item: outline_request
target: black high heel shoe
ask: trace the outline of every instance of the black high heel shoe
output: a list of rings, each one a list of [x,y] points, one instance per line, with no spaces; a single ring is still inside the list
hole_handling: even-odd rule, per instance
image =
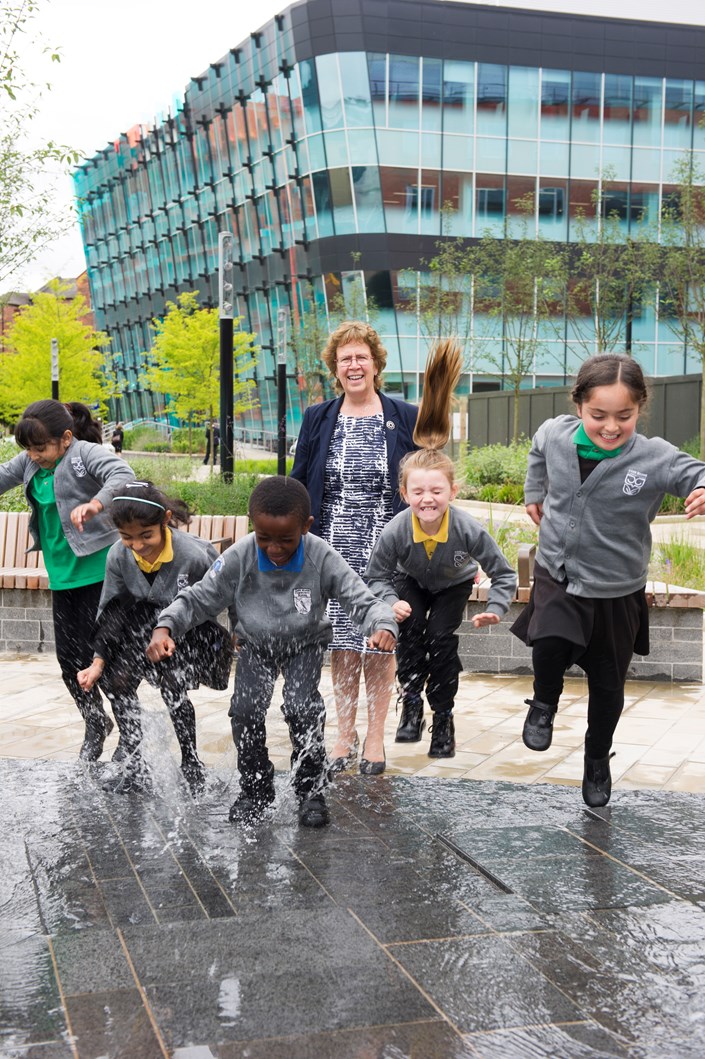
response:
[[[355,732],[353,744],[348,751],[347,755],[332,759],[329,766],[329,775],[333,775],[347,770],[356,760],[358,756],[359,746],[359,735]]]
[[[365,744],[363,744],[362,755],[359,765],[359,771],[361,775],[372,776],[384,773],[386,766],[386,752],[383,747],[384,757],[382,761],[370,761],[364,757],[365,749]]]

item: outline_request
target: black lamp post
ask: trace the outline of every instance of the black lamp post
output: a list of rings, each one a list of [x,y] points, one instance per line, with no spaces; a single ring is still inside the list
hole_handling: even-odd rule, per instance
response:
[[[277,447],[278,463],[277,474],[286,476],[286,431],[287,405],[286,380],[288,328],[289,310],[285,308],[279,308],[277,316],[277,370],[278,406],[277,410],[278,422],[278,430]]]
[[[219,342],[220,364],[220,415],[221,475],[224,481],[231,482],[233,478],[233,412],[234,398],[233,315],[233,236],[230,231],[219,232]]]

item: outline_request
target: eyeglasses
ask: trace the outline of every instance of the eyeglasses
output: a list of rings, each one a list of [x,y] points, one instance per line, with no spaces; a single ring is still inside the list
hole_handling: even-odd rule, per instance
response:
[[[370,364],[372,360],[371,356],[363,355],[355,355],[351,356],[346,356],[337,360],[337,366],[344,368],[350,367],[353,363],[357,363],[360,366],[365,366]]]

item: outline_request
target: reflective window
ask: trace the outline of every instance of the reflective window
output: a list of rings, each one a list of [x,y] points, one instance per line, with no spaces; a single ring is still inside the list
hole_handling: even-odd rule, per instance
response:
[[[596,197],[598,193],[598,185],[596,181],[571,180],[569,186],[569,237],[574,239],[577,234],[589,240],[594,237],[596,226]]]
[[[507,86],[507,70],[506,66],[479,63],[477,67],[477,134],[504,136],[506,132]]]
[[[318,237],[325,238],[334,234],[330,189],[330,185],[327,171],[313,173],[312,180],[318,231]]]
[[[441,60],[423,58],[422,63],[422,90],[421,94],[422,102],[421,124],[423,129],[441,131],[442,123],[442,70],[443,64]]]
[[[504,178],[488,174],[478,174],[476,178],[475,209],[475,235],[479,237],[489,232],[499,234],[504,231],[505,197]]]
[[[339,60],[345,115],[345,121],[348,128],[354,128],[364,126],[370,126],[374,123],[367,68],[366,57],[363,52],[340,53]]]
[[[535,68],[512,66],[509,69],[508,94],[508,136],[513,137],[537,138],[538,134],[539,96],[539,71]]]
[[[536,187],[535,179],[508,175],[506,183],[507,234],[517,237],[521,236],[532,237],[535,231]]]
[[[664,116],[664,146],[686,149],[691,146],[691,134],[693,103],[693,81],[667,79],[665,85]]]
[[[474,125],[474,91],[475,63],[450,60],[444,60],[442,97],[443,105],[443,131],[449,133],[472,134]]]
[[[329,169],[330,188],[335,230],[337,235],[354,233],[355,229],[355,214],[354,214],[350,172],[348,168]]]
[[[299,72],[301,88],[301,95],[305,128],[307,133],[320,132],[322,127],[314,62],[306,60],[299,63]]]
[[[603,112],[604,120],[603,139],[605,143],[616,144],[631,144],[631,120],[633,79],[629,76],[606,74],[604,84],[604,97]]]
[[[633,118],[633,144],[640,146],[661,147],[661,132],[663,101],[662,79],[640,77],[636,77],[634,83]]]
[[[694,149],[699,150],[705,149],[705,82],[700,81],[696,81],[694,85],[694,112],[693,145]]]
[[[419,128],[419,78],[420,58],[390,55],[388,76],[389,82],[389,95],[388,122],[390,128]]]
[[[379,128],[384,128],[387,124],[387,54],[369,53],[367,57],[371,100],[375,125]]]
[[[563,240],[567,238],[567,203],[568,197],[567,184],[550,183],[540,179],[536,205],[537,207],[538,230],[542,237],[549,239]]]
[[[601,99],[601,85],[602,79],[600,74],[574,71],[572,78],[572,141],[599,142]]]
[[[418,133],[412,132],[403,132],[391,130],[377,130],[376,137],[379,155],[379,165],[386,165],[397,166],[402,165],[419,166],[420,138]]]
[[[539,144],[539,171],[542,175],[569,176],[570,147],[569,143],[542,140]]]
[[[343,107],[337,55],[325,55],[316,57],[316,69],[319,92],[320,110],[323,129],[339,129],[343,127]]]
[[[471,174],[450,171],[446,169],[442,174],[442,200],[443,214],[441,223],[443,234],[457,236],[472,236],[473,206],[473,180]]]
[[[357,231],[362,232],[383,232],[385,228],[379,169],[374,166],[353,166],[351,171],[357,218]]]
[[[418,170],[387,167],[380,167],[380,177],[387,232],[417,232],[418,206],[419,197],[418,190]]]
[[[568,140],[570,133],[570,104],[571,76],[569,71],[549,70],[545,69],[541,71],[540,106],[540,134],[543,139]]]

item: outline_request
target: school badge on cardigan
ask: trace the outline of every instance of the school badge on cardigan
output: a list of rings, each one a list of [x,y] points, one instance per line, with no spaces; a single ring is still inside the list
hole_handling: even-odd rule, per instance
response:
[[[300,588],[293,591],[294,605],[297,612],[302,614],[306,614],[310,613],[312,604],[311,590]]]
[[[182,573],[177,574],[177,590],[181,591],[183,589],[189,587],[189,579],[188,574]]]
[[[639,493],[644,485],[647,478],[647,474],[630,468],[626,474],[623,489],[624,494],[631,496]]]
[[[454,567],[458,569],[462,568],[468,560],[469,553],[464,551],[455,551],[453,558]]]
[[[72,466],[77,477],[84,477],[87,475],[87,471],[82,459],[80,456],[73,456],[70,460]]]

